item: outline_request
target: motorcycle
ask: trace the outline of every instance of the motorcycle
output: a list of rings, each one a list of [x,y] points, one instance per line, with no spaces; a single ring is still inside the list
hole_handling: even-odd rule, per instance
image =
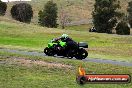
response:
[[[85,59],[88,55],[88,52],[83,48],[88,48],[88,44],[83,42],[79,42],[78,45],[79,46],[75,49],[66,50],[68,49],[66,49],[67,45],[66,42],[60,41],[54,41],[52,40],[49,44],[48,42],[48,46],[44,49],[44,53],[49,56],[56,56],[54,55],[66,57],[70,59],[72,59],[74,57],[79,60]]]

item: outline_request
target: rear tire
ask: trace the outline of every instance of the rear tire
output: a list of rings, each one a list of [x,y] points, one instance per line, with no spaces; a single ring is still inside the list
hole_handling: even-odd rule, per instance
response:
[[[84,49],[79,49],[76,56],[74,57],[79,60],[85,59],[88,55],[88,52]]]

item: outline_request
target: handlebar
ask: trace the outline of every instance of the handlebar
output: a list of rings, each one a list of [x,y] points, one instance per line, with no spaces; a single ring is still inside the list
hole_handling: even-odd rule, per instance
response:
[[[50,41],[53,43],[58,43],[60,41],[53,39]]]

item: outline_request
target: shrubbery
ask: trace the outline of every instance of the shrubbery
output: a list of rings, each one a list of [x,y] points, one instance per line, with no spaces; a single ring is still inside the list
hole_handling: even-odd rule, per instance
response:
[[[31,19],[33,16],[32,6],[29,4],[25,3],[22,3],[14,5],[11,9],[11,14],[14,19],[20,21],[20,22],[24,22],[28,23],[32,20]]]
[[[7,4],[4,2],[3,2],[0,0],[0,15],[3,15],[1,16],[5,15],[6,10],[7,8]]]
[[[122,21],[118,23],[116,29],[116,34],[123,35],[130,35],[130,28],[128,26],[127,22],[123,21]]]
[[[131,26],[132,28],[132,2],[131,0],[128,4],[128,9],[127,7],[128,15],[128,19],[129,23]]]
[[[44,7],[44,8],[41,12],[40,10],[38,14],[39,16],[39,22],[38,23],[42,26],[51,27],[52,28],[56,28],[57,26],[57,11],[58,9],[56,3],[55,3],[52,1],[48,1]]]
[[[97,32],[102,33],[112,33],[112,30],[114,26],[115,28],[117,21],[116,17],[117,19],[117,17],[121,17],[123,14],[117,11],[120,7],[120,3],[119,0],[95,0],[94,9],[93,13],[92,14],[93,18],[93,22],[95,27],[97,30]]]

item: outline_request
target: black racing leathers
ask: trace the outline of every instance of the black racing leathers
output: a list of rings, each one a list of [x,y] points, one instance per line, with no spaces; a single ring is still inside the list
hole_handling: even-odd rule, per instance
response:
[[[60,38],[55,38],[54,41],[56,41],[60,40],[67,43],[65,44],[68,46],[65,47],[67,51],[68,50],[77,49],[78,48],[78,44],[73,40],[71,40],[73,39],[68,37],[66,38],[58,37]]]
[[[67,51],[68,50],[77,49],[78,45],[74,40],[71,39],[73,38],[68,38],[70,37],[66,38],[61,38],[61,41],[66,42],[67,46],[65,47]]]

